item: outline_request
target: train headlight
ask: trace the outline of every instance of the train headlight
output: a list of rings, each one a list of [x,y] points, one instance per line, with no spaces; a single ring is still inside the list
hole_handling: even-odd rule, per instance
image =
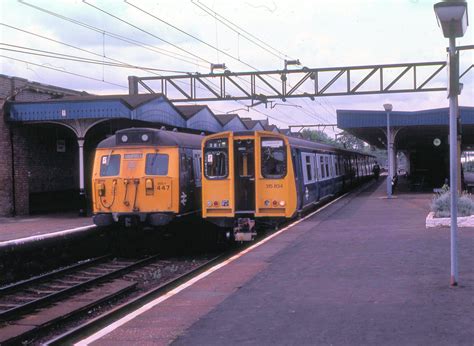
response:
[[[154,193],[154,184],[153,179],[147,178],[145,181],[145,185],[146,195],[153,195]]]
[[[126,135],[122,135],[121,138],[122,143],[123,142],[127,142],[128,140],[128,136]]]
[[[221,206],[224,207],[228,207],[229,205],[229,200],[222,200],[221,202]]]
[[[265,206],[268,206],[266,207],[270,206],[270,201],[269,200],[265,200],[264,202]]]
[[[273,200],[273,205],[275,208],[278,204],[279,203],[275,200]]]
[[[105,196],[105,184],[101,183],[99,183],[97,187],[98,191],[98,195],[101,197]]]
[[[284,202],[286,201],[280,201],[280,203],[279,203],[281,207],[284,207],[286,203]]]
[[[212,206],[212,202],[211,201],[207,201],[207,206],[210,207]]]
[[[148,141],[149,137],[147,134],[143,134],[141,137],[142,141],[144,142]]]
[[[214,201],[214,204],[213,202],[214,207],[218,207],[219,204],[218,201]]]

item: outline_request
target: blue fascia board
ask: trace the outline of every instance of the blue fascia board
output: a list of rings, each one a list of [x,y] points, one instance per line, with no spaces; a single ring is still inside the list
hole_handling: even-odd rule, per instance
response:
[[[113,118],[131,118],[130,109],[123,104],[120,100],[103,100],[99,101],[90,102],[78,101],[50,102],[10,103],[9,114],[10,114],[9,121],[43,121],[75,119]]]

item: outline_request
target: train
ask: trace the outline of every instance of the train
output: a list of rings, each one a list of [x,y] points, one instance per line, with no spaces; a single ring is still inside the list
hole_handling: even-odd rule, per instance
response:
[[[201,143],[204,136],[149,128],[130,128],[117,131],[114,135],[100,142],[96,148],[92,174],[92,198],[93,222],[100,227],[118,224],[128,227],[140,225],[151,226],[164,226],[176,218],[201,214]]]
[[[272,226],[292,218],[371,177],[375,158],[367,154],[266,131],[223,132],[206,136],[147,128],[130,128],[117,131],[114,135],[100,142],[95,153],[92,176],[92,197],[93,221],[97,226],[122,225],[126,227],[139,226],[160,227],[185,216],[200,217],[220,227],[227,238],[239,241],[252,241],[257,233],[257,225]]]
[[[202,143],[203,168],[202,177],[202,218],[228,230],[228,236],[237,241],[251,241],[256,235],[256,222],[264,224],[277,224],[284,220],[290,219],[336,195],[371,177],[376,157],[355,151],[343,149],[315,142],[266,131],[220,132],[206,137]]]

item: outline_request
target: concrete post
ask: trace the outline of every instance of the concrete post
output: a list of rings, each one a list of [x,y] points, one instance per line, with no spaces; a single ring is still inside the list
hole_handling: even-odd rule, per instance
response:
[[[392,196],[392,188],[391,183],[393,175],[392,174],[392,158],[391,149],[392,149],[390,125],[390,111],[386,111],[387,135],[387,152],[388,166],[387,187],[387,198],[391,198]]]
[[[451,286],[458,286],[458,280],[457,231],[457,210],[458,188],[458,143],[457,139],[458,105],[458,99],[457,92],[453,92],[451,84],[450,88],[449,103],[449,136],[450,158],[450,193],[451,215],[450,237],[451,267],[451,277],[450,282]],[[455,63],[454,59],[456,59],[455,46],[455,37],[449,37],[449,63],[451,64]]]

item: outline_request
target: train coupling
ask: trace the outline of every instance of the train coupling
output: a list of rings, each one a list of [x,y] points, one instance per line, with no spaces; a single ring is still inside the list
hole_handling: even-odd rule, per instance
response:
[[[233,230],[234,240],[237,241],[253,241],[257,233],[256,234],[255,227],[255,220],[248,218],[239,218],[237,220]]]

